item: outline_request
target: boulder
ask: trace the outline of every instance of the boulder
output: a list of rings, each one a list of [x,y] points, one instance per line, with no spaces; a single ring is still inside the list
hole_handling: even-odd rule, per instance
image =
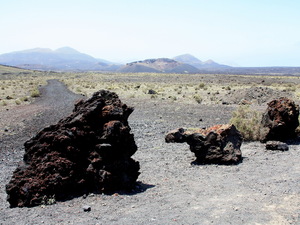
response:
[[[122,189],[129,189],[135,186],[136,181],[139,175],[139,163],[130,157],[136,152],[137,148],[134,137],[128,124],[128,118],[134,109],[122,103],[116,94],[111,92],[102,90],[93,94],[93,96],[85,101],[82,100],[77,103],[71,115],[59,121],[56,125],[52,125],[43,129],[34,137],[29,140],[24,144],[25,148],[24,160],[15,171],[10,181],[6,186],[7,198],[11,207],[36,206],[44,203],[46,199],[63,200],[92,192],[97,193]]]
[[[180,128],[176,130],[171,131],[166,135],[165,140],[168,143],[175,143],[173,142],[181,143],[185,142],[190,145],[190,150],[195,154],[196,158],[195,162],[202,164],[239,164],[242,160],[242,154],[240,149],[242,142],[242,136],[239,132],[234,125],[224,124],[226,125],[217,125],[206,129],[202,129],[191,131]]]
[[[184,128],[179,128],[174,130],[173,130],[168,133],[165,137],[165,141],[168,143],[182,143],[186,142],[187,133],[186,135],[185,130]]]
[[[262,128],[261,131],[261,141],[264,142],[271,140],[283,141],[295,138],[296,134],[295,130],[299,125],[299,119],[298,121],[299,113],[299,106],[297,105],[291,100],[285,97],[281,97],[281,98],[273,100],[269,102],[266,111],[263,115],[261,123]]]
[[[268,150],[272,150],[287,151],[289,150],[289,148],[288,144],[284,143],[285,142],[275,141],[270,141],[266,142],[266,149]]]

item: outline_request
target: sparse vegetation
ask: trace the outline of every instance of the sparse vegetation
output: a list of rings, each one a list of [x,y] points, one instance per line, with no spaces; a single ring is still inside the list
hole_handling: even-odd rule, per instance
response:
[[[190,74],[189,75],[152,73],[122,73],[105,73],[97,72],[75,73],[63,73],[39,72],[32,71],[24,73],[11,71],[9,74],[2,74],[0,78],[2,82],[0,86],[0,99],[5,100],[7,105],[24,104],[30,102],[40,95],[38,88],[41,85],[45,85],[48,79],[58,79],[65,83],[70,90],[76,93],[88,96],[97,91],[103,89],[109,90],[115,92],[124,99],[151,100],[159,100],[173,102],[175,101],[181,104],[219,104],[222,102],[231,102],[226,100],[227,96],[234,93],[238,96],[239,90],[256,87],[267,87],[280,91],[293,94],[295,98],[300,99],[300,94],[298,82],[285,77],[279,82],[271,77],[248,76],[240,75],[238,79],[233,75]],[[155,96],[149,95],[149,90],[155,90]],[[254,81],[254,80],[263,78],[264,82]],[[14,99],[6,99],[7,95]],[[269,78],[272,82],[265,82]],[[211,79],[213,76],[214,82]]]
[[[3,100],[2,102],[1,100],[1,106],[7,106],[7,102]]]
[[[43,196],[41,203],[41,205],[52,205],[56,203],[55,193],[54,195],[48,196]]]
[[[203,100],[201,96],[199,95],[194,95],[193,97],[198,104],[201,104],[202,100]]]
[[[26,96],[22,97],[20,100],[23,102],[28,102],[29,100],[30,99]]]
[[[30,96],[34,98],[39,97],[40,97],[40,93],[38,89],[37,88],[33,90],[32,90],[30,94]]]
[[[230,121],[230,123],[235,125],[236,127],[241,133],[245,141],[252,141],[259,140],[260,138],[260,126],[262,115],[263,114],[259,112],[254,110],[251,110],[249,105],[243,105],[238,107],[236,111],[233,112],[232,117]]]

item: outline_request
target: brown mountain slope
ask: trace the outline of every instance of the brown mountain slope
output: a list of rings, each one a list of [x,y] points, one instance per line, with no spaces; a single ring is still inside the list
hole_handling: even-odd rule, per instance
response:
[[[159,58],[157,59],[149,59],[141,61],[132,62],[127,64],[118,71],[123,72],[137,72],[135,73],[142,72],[153,72],[172,73],[196,73],[200,71],[196,68],[190,65],[182,63],[179,62],[171,59],[165,58]]]

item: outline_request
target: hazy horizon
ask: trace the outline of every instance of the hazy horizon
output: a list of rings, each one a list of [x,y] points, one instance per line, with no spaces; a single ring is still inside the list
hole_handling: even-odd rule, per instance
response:
[[[214,0],[210,1],[195,0],[179,1],[160,1],[156,0],[150,1],[98,1],[94,0],[78,1],[57,1],[36,1],[32,0],[24,1],[12,0],[0,4],[2,9],[0,20],[2,31],[0,38],[0,54],[40,47],[54,50],[61,47],[68,46],[93,57],[123,63],[151,58],[172,57],[188,53],[204,61],[211,59],[222,64],[247,67],[252,66],[300,66],[300,16],[298,12],[300,8],[300,2],[292,1],[261,1],[255,0],[250,2],[229,0],[229,1]]]

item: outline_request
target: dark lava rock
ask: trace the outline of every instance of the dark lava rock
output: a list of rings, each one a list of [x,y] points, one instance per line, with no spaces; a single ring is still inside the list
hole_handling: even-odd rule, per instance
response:
[[[86,212],[90,212],[91,211],[91,207],[87,205],[83,206],[83,211]]]
[[[40,205],[43,199],[48,196],[55,196],[55,200],[63,200],[88,193],[96,193],[122,189],[130,189],[135,186],[137,178],[139,175],[139,164],[130,157],[136,152],[137,148],[127,120],[133,109],[122,103],[116,94],[103,90],[95,93],[90,99],[76,103],[72,114],[61,120],[56,124],[45,128],[34,137],[25,143],[25,147],[24,162],[15,171],[10,182],[6,186],[7,198],[11,207],[35,206]]]
[[[286,143],[278,141],[268,141],[266,144],[266,149],[268,150],[272,150],[287,151],[289,150],[289,146]]]
[[[242,162],[242,154],[240,149],[242,142],[242,136],[235,126],[226,124],[227,125],[217,125],[206,129],[202,129],[194,131],[186,131],[182,128],[175,130],[171,131],[166,135],[165,139],[167,143],[172,143],[176,142],[179,143],[187,142],[190,146],[190,150],[195,154],[197,163],[206,164],[236,164]]]
[[[180,128],[173,130],[168,133],[165,137],[165,141],[168,143],[183,143],[187,141],[186,138],[187,140],[187,134],[185,133],[185,129],[183,128]]]
[[[154,90],[150,89],[149,91],[148,89],[148,94],[155,95],[153,94],[157,94],[158,93]]]
[[[272,101],[268,103],[268,107],[266,111],[263,115],[261,124],[263,128],[261,134],[262,132],[261,142],[265,142],[269,140],[274,140],[283,141],[295,138],[296,135],[295,130],[299,125],[298,116],[299,118],[299,106],[295,104],[292,100],[287,98],[283,97]]]

